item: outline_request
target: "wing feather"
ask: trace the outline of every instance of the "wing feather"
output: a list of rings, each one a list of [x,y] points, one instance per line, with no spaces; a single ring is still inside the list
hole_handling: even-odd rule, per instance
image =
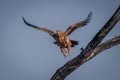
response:
[[[80,22],[70,25],[70,27],[64,32],[67,36],[71,34],[72,32],[78,28],[80,28],[86,25],[87,25],[87,22],[88,24],[90,20],[92,15],[92,13],[91,11],[88,15],[88,17],[84,20]]]
[[[48,29],[36,26],[27,22],[24,18],[23,16],[22,18],[25,24],[36,29],[46,32],[53,37],[55,36],[55,33],[52,31]]]

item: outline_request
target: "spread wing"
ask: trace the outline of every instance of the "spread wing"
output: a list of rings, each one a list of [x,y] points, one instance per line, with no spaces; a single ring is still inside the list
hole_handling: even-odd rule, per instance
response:
[[[92,13],[91,11],[88,15],[88,17],[84,20],[80,22],[70,25],[70,27],[64,32],[67,36],[71,34],[72,32],[78,28],[80,28],[86,25],[87,25],[87,22],[88,24],[90,20],[92,15]]]
[[[55,38],[55,33],[52,31],[48,29],[36,26],[27,22],[24,18],[23,16],[22,18],[25,24],[36,29],[46,32],[50,35]]]

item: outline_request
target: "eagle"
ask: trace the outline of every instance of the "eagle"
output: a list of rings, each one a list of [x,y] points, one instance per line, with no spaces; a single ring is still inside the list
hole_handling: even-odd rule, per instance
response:
[[[68,51],[68,54],[71,55],[72,53],[71,48],[79,44],[78,41],[70,39],[68,37],[71,33],[77,29],[82,27],[86,25],[87,25],[87,22],[88,24],[91,18],[92,12],[90,12],[85,20],[82,21],[71,25],[67,28],[65,32],[59,31],[61,30],[56,30],[56,32],[52,31],[52,30],[37,26],[34,25],[26,21],[24,17],[22,17],[23,20],[25,24],[29,26],[39,30],[42,31],[46,32],[47,33],[55,39],[54,45],[55,44],[60,47],[61,52],[62,52],[64,57],[66,58],[66,56],[67,50],[66,52],[65,47]]]

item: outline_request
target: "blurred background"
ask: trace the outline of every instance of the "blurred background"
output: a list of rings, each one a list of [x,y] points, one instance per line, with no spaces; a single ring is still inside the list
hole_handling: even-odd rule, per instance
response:
[[[80,54],[80,48],[83,47],[85,48],[89,42],[113,14],[120,4],[120,0],[0,0],[0,80],[49,80],[56,71],[56,70],[62,66],[68,61]],[[68,76],[67,76],[65,80],[119,80],[120,78],[120,57],[119,59],[120,53],[120,45],[118,45],[114,47],[104,51],[91,60],[86,63],[79,68]],[[70,39],[77,40],[81,43],[80,44],[72,49],[72,56],[67,55],[67,56],[66,60],[61,53],[59,47],[53,44],[54,40],[53,38],[46,33],[34,29],[25,25],[21,17],[23,16],[27,21],[35,25],[50,29],[54,31],[58,29],[62,31],[64,31],[72,24],[83,20],[86,18],[90,11],[94,12],[93,13],[92,19],[91,19],[89,24],[84,27],[80,29],[78,29],[69,36]],[[110,33],[107,35],[103,41],[105,41],[112,38],[116,35],[120,35],[120,22],[118,22]]]

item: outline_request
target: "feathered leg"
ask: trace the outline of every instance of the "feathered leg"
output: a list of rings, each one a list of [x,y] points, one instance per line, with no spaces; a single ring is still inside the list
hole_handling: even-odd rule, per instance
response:
[[[66,52],[64,48],[62,47],[60,47],[61,51],[62,52],[64,57],[66,58]]]
[[[67,48],[68,50],[68,54],[71,55],[72,53],[70,44]]]

